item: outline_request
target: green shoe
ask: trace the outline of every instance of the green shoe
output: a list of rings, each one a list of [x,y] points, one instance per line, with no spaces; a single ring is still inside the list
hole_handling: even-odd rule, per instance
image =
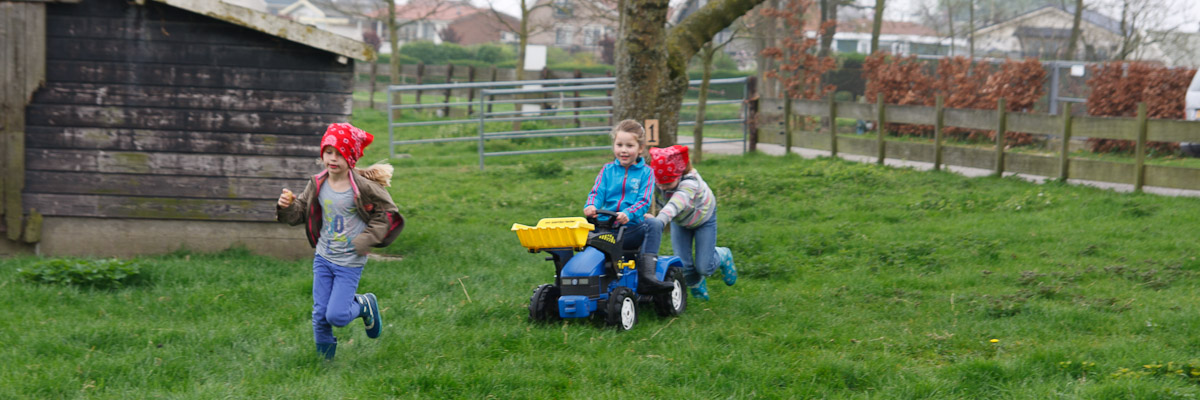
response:
[[[727,286],[731,286],[735,284],[737,279],[737,271],[734,263],[732,254],[730,249],[726,247],[717,247],[716,250],[722,275],[722,279]]]
[[[706,284],[706,280],[702,278],[699,284],[695,286],[690,288],[690,292],[693,298],[700,299],[706,301],[710,300]]]

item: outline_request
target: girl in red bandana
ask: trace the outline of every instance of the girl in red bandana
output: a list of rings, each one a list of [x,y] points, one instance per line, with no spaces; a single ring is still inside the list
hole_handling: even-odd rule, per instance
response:
[[[385,187],[390,186],[392,165],[378,163],[366,169],[355,169],[356,163],[373,139],[372,135],[347,123],[337,123],[329,126],[321,142],[321,163],[326,169],[313,176],[303,192],[297,195],[285,188],[277,201],[277,220],[293,225],[304,223],[310,244],[316,249],[313,264],[313,304],[312,322],[317,351],[331,361],[336,351],[337,340],[332,333],[333,326],[342,327],[359,318],[363,318],[368,338],[378,338],[381,332],[382,324],[377,298],[373,293],[355,294],[371,247],[387,247],[398,236],[405,223]]]
[[[709,301],[706,278],[720,268],[725,284],[732,285],[736,282],[737,274],[730,248],[716,247],[717,219],[717,203],[715,195],[696,170],[690,167],[687,146],[675,145],[665,148],[650,148],[651,164],[656,180],[656,202],[660,209],[658,215],[646,214],[646,219],[656,219],[665,224],[670,222],[672,245],[675,253],[682,261],[685,278],[693,297]],[[693,256],[693,242],[695,251]]]

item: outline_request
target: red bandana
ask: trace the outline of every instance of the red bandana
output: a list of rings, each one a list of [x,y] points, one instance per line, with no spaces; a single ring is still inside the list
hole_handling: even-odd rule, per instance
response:
[[[357,161],[363,154],[363,149],[372,143],[374,136],[348,123],[334,123],[329,126],[322,139],[321,144],[321,150],[323,153],[325,146],[333,146],[346,160],[350,168],[354,168]]]
[[[653,169],[657,183],[664,184],[668,184],[676,180],[687,171],[689,160],[687,147],[680,145],[675,145],[665,148],[652,148],[649,150],[651,157],[651,166]]]

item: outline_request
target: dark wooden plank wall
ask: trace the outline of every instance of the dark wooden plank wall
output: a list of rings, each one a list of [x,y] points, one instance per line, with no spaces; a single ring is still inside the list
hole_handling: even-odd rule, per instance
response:
[[[282,187],[301,190],[307,176],[320,170],[316,162],[320,135],[329,123],[347,121],[351,112],[352,65],[337,63],[337,55],[154,2],[141,6],[122,0],[90,0],[77,4],[47,5],[46,86],[37,92],[27,110],[25,207],[34,207],[47,216],[66,216],[236,221],[273,221],[274,201]]]

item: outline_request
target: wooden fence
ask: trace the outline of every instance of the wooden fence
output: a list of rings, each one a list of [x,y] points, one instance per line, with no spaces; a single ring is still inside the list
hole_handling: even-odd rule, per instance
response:
[[[779,135],[759,134],[762,141],[831,151],[835,155],[841,153],[875,156],[880,164],[885,157],[934,163],[934,170],[946,165],[991,169],[997,175],[1007,172],[1071,179],[1131,184],[1139,191],[1146,185],[1169,188],[1200,190],[1200,168],[1145,165],[1145,150],[1147,141],[1174,142],[1200,142],[1200,122],[1190,121],[1147,119],[1145,103],[1139,104],[1137,118],[1072,116],[1069,107],[1059,115],[1012,112],[1005,111],[1003,98],[995,110],[960,109],[944,108],[940,97],[935,107],[885,104],[879,98],[875,104],[815,100],[790,100],[792,115],[823,117],[835,122],[838,117],[877,121],[877,128],[892,123],[928,125],[934,127],[934,138],[931,143],[885,141],[882,128],[861,137],[838,136],[835,128],[823,133],[799,132],[784,135],[782,99],[762,99],[759,127],[779,127]],[[1137,142],[1133,163],[1070,158],[1070,140],[1075,137],[1127,140]],[[1004,132],[1020,132],[1057,137],[1062,143],[1059,153],[1053,156],[1006,152],[1003,144]],[[944,131],[946,127],[997,131],[997,143],[992,149],[944,145]]]

